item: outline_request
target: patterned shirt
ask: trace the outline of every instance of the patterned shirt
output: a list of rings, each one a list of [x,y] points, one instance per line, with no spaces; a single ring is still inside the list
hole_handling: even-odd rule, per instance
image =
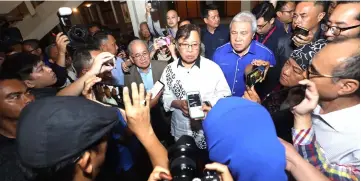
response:
[[[173,100],[186,100],[186,93],[192,91],[199,91],[203,102],[208,100],[213,106],[221,98],[232,95],[226,80],[219,66],[210,60],[200,56],[192,68],[185,68],[181,62],[181,60],[175,61],[169,64],[165,69],[160,80],[165,84],[163,95],[163,99],[165,111],[172,111],[171,130],[172,135],[173,135],[177,141],[182,135],[188,135],[194,137],[198,147],[205,150],[206,146],[202,128],[201,127],[201,122],[192,121],[187,117],[184,116],[181,110],[170,107]]]
[[[294,146],[298,151],[300,155],[304,157],[308,162],[317,168],[326,176],[333,181],[359,181],[360,177],[360,173],[359,169],[360,165],[347,165],[332,163],[326,158],[325,153],[323,149],[316,140],[315,132],[313,128],[309,128],[311,129],[299,130],[294,129],[292,130]]]

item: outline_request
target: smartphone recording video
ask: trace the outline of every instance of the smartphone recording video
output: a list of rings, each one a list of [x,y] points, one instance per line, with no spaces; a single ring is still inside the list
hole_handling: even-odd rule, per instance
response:
[[[109,105],[113,107],[116,107],[124,109],[123,94],[123,87],[119,86],[116,86],[103,83],[95,83],[97,84],[93,85],[92,89],[95,95],[96,100],[104,104]]]
[[[202,101],[199,92],[188,92],[187,95],[187,101],[189,110],[189,114],[192,119],[200,119],[205,117],[204,113],[202,109]]]
[[[248,75],[247,73],[246,79],[246,83],[248,87],[252,87],[253,86],[262,80],[264,76],[265,67],[263,66],[258,66],[260,67],[255,67]]]
[[[268,94],[264,99],[261,104],[271,113],[285,110],[290,109],[299,104],[300,104],[305,97],[305,91],[307,87],[308,86],[302,85],[298,85],[293,87],[283,89],[279,91]],[[275,107],[271,107],[268,105],[272,105],[276,102],[280,104],[281,105],[277,108],[277,111],[275,111]]]

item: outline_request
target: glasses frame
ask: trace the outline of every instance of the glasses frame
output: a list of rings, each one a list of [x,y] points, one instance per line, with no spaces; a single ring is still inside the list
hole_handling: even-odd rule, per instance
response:
[[[338,36],[344,31],[359,27],[360,27],[360,24],[356,25],[343,28],[335,26],[330,26],[326,24],[324,24],[321,26],[321,30],[322,28],[324,32],[326,32],[330,30],[333,35]],[[339,33],[337,34],[335,33],[336,31],[332,29],[336,29],[337,30],[338,28]]]
[[[178,43],[179,48],[184,50],[188,50],[190,46],[192,50],[198,50],[200,47],[200,43],[197,43],[197,45],[184,43]],[[188,47],[182,47],[182,45],[186,46]],[[197,48],[194,48],[195,47]]]
[[[133,56],[132,54],[133,59],[140,60],[142,58],[146,58],[147,55],[149,55],[149,52],[146,51],[140,54],[138,55],[140,56]]]
[[[259,29],[263,29],[266,25],[270,23],[268,20],[265,24],[261,25],[257,25],[258,30]]]

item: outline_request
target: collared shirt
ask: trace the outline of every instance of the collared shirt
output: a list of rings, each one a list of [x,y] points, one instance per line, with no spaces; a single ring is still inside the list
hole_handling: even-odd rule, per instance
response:
[[[258,83],[255,87],[256,90],[260,98],[263,99],[266,95],[272,91],[275,86],[279,84],[279,81],[282,68],[285,62],[284,59],[280,58],[281,56],[277,50],[278,44],[280,39],[283,37],[287,36],[285,32],[277,26],[273,26],[273,28],[271,28],[269,32],[263,35],[258,35],[258,33],[255,37],[256,40],[261,43],[266,47],[273,52],[276,61],[276,65],[274,67],[270,68],[267,74],[265,79],[262,83]]]
[[[349,158],[354,157],[354,161],[347,163],[333,162],[329,159],[327,151],[323,149],[317,140],[319,139],[318,135],[316,136],[314,127],[310,127],[312,128],[299,130],[292,129],[293,138],[293,142],[296,149],[301,156],[305,159],[312,165],[320,171],[327,177],[331,180],[336,181],[359,181],[360,175],[360,166],[359,159],[356,161],[355,157],[359,156],[359,152],[350,153],[349,155],[345,155],[346,157],[345,159]],[[338,145],[338,148],[344,149],[348,142],[352,141],[354,140],[343,140],[346,144]],[[332,133],[328,139],[328,142],[332,143],[334,139]],[[341,119],[343,120],[338,120],[341,124],[345,119]],[[354,125],[348,125],[352,127],[358,127]],[[360,143],[356,139],[354,142]],[[344,133],[339,133],[340,136]]]
[[[217,48],[223,45],[229,41],[229,33],[230,35],[229,29],[227,26],[223,25],[218,25],[220,26],[216,28],[213,35],[207,29],[207,27],[206,27],[202,29],[201,38],[202,43],[205,45],[205,57],[209,59],[212,59],[212,57]]]
[[[147,92],[149,92],[153,87],[154,86],[153,77],[151,63],[148,69],[148,73],[147,71],[146,73],[141,70],[142,69],[137,68],[138,72],[139,72],[141,77],[144,84],[144,86]]]
[[[292,30],[291,23],[288,24],[288,29],[286,30],[284,26],[284,23],[282,22],[277,18],[275,20],[275,24],[281,32],[282,29],[283,32],[287,34],[291,34],[292,36]]]
[[[116,60],[116,67],[111,71],[114,83],[116,84],[114,85],[120,86],[124,85],[124,73],[122,67],[122,65],[120,65],[124,62],[121,58],[117,57]]]
[[[213,106],[221,98],[231,95],[230,89],[222,72],[218,65],[206,58],[200,57],[191,68],[185,68],[180,59],[169,64],[163,72],[161,79],[165,86],[162,99],[164,103],[165,112],[172,111],[171,126],[171,132],[175,139],[179,139],[183,135],[189,135],[194,137],[198,147],[204,149],[206,144],[202,130],[195,129],[189,124],[191,123],[189,118],[184,116],[181,110],[170,107],[173,100],[186,100],[186,93],[192,91],[199,91],[201,96],[201,101],[209,101]]]
[[[326,155],[330,162],[333,163],[351,165],[360,165],[360,145],[361,141],[360,136],[360,127],[356,125],[360,125],[360,110],[361,106],[359,104],[354,106],[325,114],[320,114],[321,107],[319,106],[313,111],[312,117],[313,127],[317,136],[317,140],[326,153]]]
[[[213,61],[218,64],[221,68],[227,81],[230,88],[233,96],[243,96],[246,87],[245,84],[245,80],[244,71],[247,65],[251,64],[252,60],[258,59],[270,62],[270,66],[274,66],[276,63],[273,53],[270,50],[260,43],[254,40],[253,40],[250,45],[248,52],[244,55],[242,57],[235,53],[230,42],[217,49],[213,57]]]

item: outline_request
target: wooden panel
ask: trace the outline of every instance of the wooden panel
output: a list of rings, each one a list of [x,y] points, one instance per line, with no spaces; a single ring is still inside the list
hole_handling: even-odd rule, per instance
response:
[[[188,14],[188,18],[198,18],[199,16],[199,2],[197,1],[187,1],[186,3],[186,7]]]
[[[179,17],[183,18],[181,19],[186,19],[187,17],[187,12],[186,3],[188,2],[184,1],[175,1],[175,4],[176,10],[178,13]]]
[[[241,11],[241,1],[226,1],[226,9],[225,13],[226,11],[226,16],[231,17],[235,16],[237,14]]]
[[[260,1],[251,1],[251,10],[256,6],[262,2]]]

